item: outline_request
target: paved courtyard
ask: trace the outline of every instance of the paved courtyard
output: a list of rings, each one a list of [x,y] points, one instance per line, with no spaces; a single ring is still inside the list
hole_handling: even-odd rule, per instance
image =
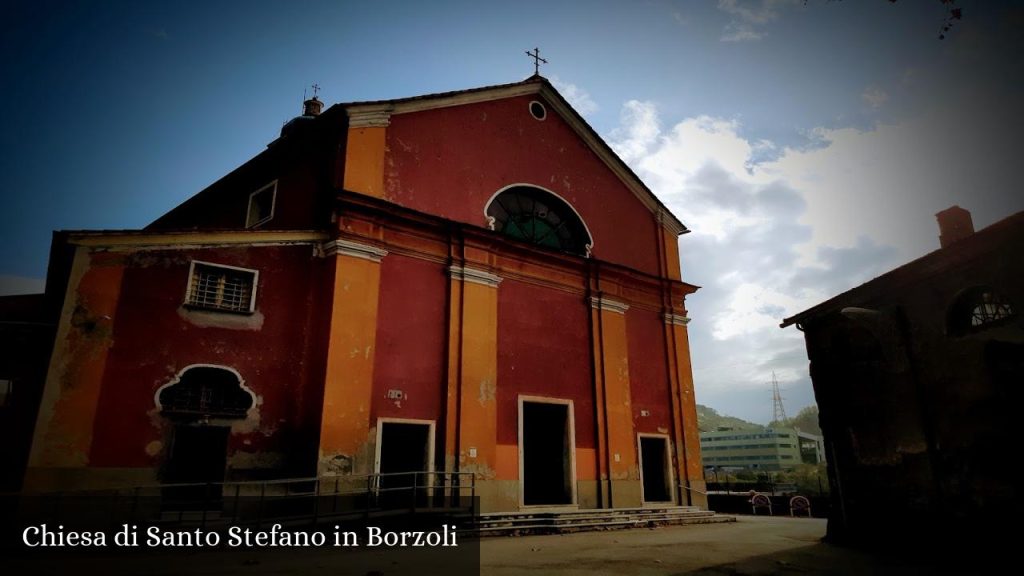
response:
[[[547,574],[596,576],[603,575],[668,575],[691,574],[709,575],[770,574],[896,574],[929,572],[924,567],[907,565],[898,561],[821,543],[827,521],[820,519],[739,516],[737,523],[667,527],[650,529],[514,538],[486,539],[481,544],[481,574],[492,575]]]

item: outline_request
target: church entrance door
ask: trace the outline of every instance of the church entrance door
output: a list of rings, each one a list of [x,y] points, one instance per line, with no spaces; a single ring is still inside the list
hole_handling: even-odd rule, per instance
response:
[[[414,502],[425,501],[428,492],[425,488],[431,485],[434,479],[431,475],[423,473],[431,470],[433,466],[433,421],[391,420],[380,419],[378,426],[378,448],[376,469],[380,476],[378,486],[379,491],[378,502],[381,506],[406,506]]]
[[[671,474],[670,457],[667,437],[640,435],[639,439],[643,498],[643,502],[660,503],[671,503]]]
[[[520,450],[522,477],[523,506],[549,505],[568,505],[574,503],[574,472],[571,403],[546,401],[533,401],[521,400],[520,435]]]
[[[164,501],[173,502],[176,508],[195,509],[219,506],[227,461],[227,446],[230,428],[226,426],[180,424],[175,426],[169,460],[166,465],[165,482],[173,484],[193,484],[189,486],[178,486],[170,487],[164,491]]]

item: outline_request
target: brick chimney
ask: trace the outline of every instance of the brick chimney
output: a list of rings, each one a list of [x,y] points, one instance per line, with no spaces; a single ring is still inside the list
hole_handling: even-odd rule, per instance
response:
[[[958,241],[970,236],[974,233],[974,228],[970,212],[958,206],[955,205],[937,213],[936,216],[940,231],[940,246],[944,248]]]

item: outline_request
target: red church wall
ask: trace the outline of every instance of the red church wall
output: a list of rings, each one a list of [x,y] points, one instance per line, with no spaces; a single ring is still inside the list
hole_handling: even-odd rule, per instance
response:
[[[633,307],[626,312],[626,325],[628,344],[631,404],[633,409],[636,432],[643,433],[667,433],[671,432],[672,414],[663,317],[659,313]],[[641,411],[647,411],[649,415],[644,417]]]
[[[658,274],[657,251],[658,229],[653,215],[586,145],[566,122],[557,116],[550,107],[545,121],[535,120],[528,111],[528,105],[534,97],[525,96],[489,102],[394,115],[387,130],[387,150],[384,172],[386,199],[409,208],[482,227],[486,226],[485,205],[495,192],[511,184],[532,184],[553,191],[571,204],[579,212],[593,236],[595,257],[653,274]]]
[[[303,401],[317,401],[315,387],[317,373],[322,374],[322,364],[309,353],[316,328],[311,312],[314,300],[323,299],[316,279],[324,261],[313,258],[309,245],[282,247],[254,247],[140,252],[126,257],[126,266],[111,347],[99,400],[90,461],[91,466],[146,467],[158,464],[167,452],[171,423],[157,413],[154,397],[158,389],[191,364],[219,365],[235,369],[258,398],[255,417],[234,425],[229,445],[229,463],[239,468],[272,467],[275,463],[269,460],[289,453],[287,441],[317,423],[304,422]],[[247,315],[187,310],[183,306],[191,259],[259,270],[255,314]]]
[[[442,426],[442,407],[445,395],[446,330],[447,324],[446,292],[449,280],[444,268],[439,264],[390,253],[381,262],[381,282],[374,368],[374,394],[371,406],[371,424],[375,425],[377,417],[394,417],[435,420]],[[387,392],[392,389],[403,391],[403,399],[387,399]]]
[[[529,395],[573,400],[576,448],[594,448],[595,442],[592,372],[588,323],[590,308],[582,296],[506,279],[498,287],[498,390],[497,440],[499,445],[518,445],[518,395]],[[580,470],[581,476],[586,476],[588,471]]]

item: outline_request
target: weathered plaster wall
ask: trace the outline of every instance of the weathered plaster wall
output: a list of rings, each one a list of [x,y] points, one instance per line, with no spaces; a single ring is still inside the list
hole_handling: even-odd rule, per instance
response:
[[[558,194],[577,210],[593,235],[595,257],[654,274],[658,273],[658,236],[660,232],[653,215],[582,141],[570,127],[549,108],[547,118],[541,122],[529,115],[528,106],[533,99],[525,96],[469,105],[393,115],[387,128],[384,173],[385,199],[412,209],[483,227],[487,225],[484,210],[488,201],[500,188],[519,183],[540,186]]]
[[[637,432],[669,434],[672,430],[672,401],[666,357],[667,351],[664,335],[664,321],[660,313],[635,307],[626,312],[630,374],[630,387],[634,421]]]
[[[293,436],[315,424],[305,421],[302,402],[311,400],[310,388],[315,388],[316,361],[308,353],[312,327],[310,309],[319,287],[313,284],[315,269],[323,263],[314,257],[311,245],[283,247],[253,247],[141,251],[122,255],[125,268],[114,322],[110,329],[110,348],[99,393],[86,464],[93,467],[160,467],[171,435],[171,423],[159,414],[153,397],[158,389],[193,364],[222,365],[236,370],[256,396],[256,404],[244,421],[232,422],[228,466],[237,470],[299,466],[287,458]],[[183,306],[190,265],[191,259],[260,270],[254,315],[192,310]],[[102,252],[92,258],[107,258]]]
[[[432,420],[442,423],[445,393],[444,380],[445,375],[448,274],[441,264],[390,253],[382,262],[380,308],[378,320],[374,386],[370,417],[373,423],[380,417],[393,417]],[[387,398],[388,390],[401,390],[402,398]]]

